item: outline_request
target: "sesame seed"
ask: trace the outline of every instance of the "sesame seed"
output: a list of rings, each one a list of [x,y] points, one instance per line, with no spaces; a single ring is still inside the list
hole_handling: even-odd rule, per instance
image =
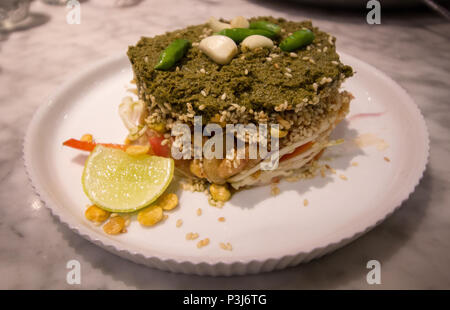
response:
[[[176,222],[176,227],[181,227],[183,223],[184,222],[180,219],[179,218]]]
[[[290,73],[291,72],[293,71],[288,67],[286,67],[285,70]]]
[[[348,178],[346,176],[342,175],[338,176],[343,180],[348,180]]]
[[[270,62],[271,60],[272,62],[272,58],[270,57],[266,57],[266,60]]]
[[[202,214],[202,209],[200,208],[198,208],[196,212],[197,216],[201,216]]]
[[[220,222],[225,222],[225,218],[223,217],[219,217],[218,220]]]
[[[321,176],[323,179],[326,175],[325,173],[325,169],[323,166],[320,171]]]
[[[221,100],[225,100],[227,97],[226,93],[223,93],[221,96]]]
[[[204,110],[205,109],[205,105],[203,104],[202,104],[199,106],[199,110]]]
[[[164,102],[164,105],[169,111],[173,109],[172,108],[170,104],[166,102],[165,104]]]
[[[324,166],[334,174],[337,172],[327,164]]]
[[[168,139],[164,139],[161,141],[161,145],[163,146],[165,145],[170,141]]]
[[[309,61],[310,63],[315,64],[315,63],[314,59],[310,58]]]
[[[292,74],[285,72],[287,73],[284,73],[285,76],[291,78],[292,76]]]
[[[289,53],[289,56],[293,58],[299,57],[298,56],[298,54],[293,52]]]
[[[200,73],[205,74],[206,72],[204,68],[201,68],[200,71]]]
[[[127,91],[136,94],[134,95],[138,95],[138,93],[137,89],[133,88],[129,88],[131,89],[127,89]]]
[[[244,71],[244,75],[248,75],[249,72],[248,69],[245,69]]]
[[[352,162],[351,165],[354,166],[358,166],[358,163],[356,162]]]
[[[279,69],[279,65],[276,63],[275,62],[274,67],[277,69]]]
[[[332,64],[336,65],[340,64],[336,61],[331,61]]]
[[[334,45],[333,41],[331,40],[333,39],[332,36],[329,36],[328,38],[328,42],[330,45]]]
[[[193,41],[192,46],[199,46],[199,42],[194,42]]]
[[[203,90],[202,89],[201,93],[205,98],[207,95],[205,91]]]
[[[304,199],[303,204],[305,207],[308,206],[309,202],[307,199]]]
[[[280,193],[280,189],[276,186],[272,186],[271,191],[271,195],[274,196],[278,195]]]
[[[388,157],[384,157],[384,159],[386,162],[390,162],[390,159]]]

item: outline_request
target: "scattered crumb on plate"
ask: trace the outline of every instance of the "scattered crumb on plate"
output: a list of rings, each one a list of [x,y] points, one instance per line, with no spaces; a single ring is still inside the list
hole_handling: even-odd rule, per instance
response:
[[[325,166],[331,173],[336,174],[336,170],[332,168],[327,164]]]
[[[278,195],[280,193],[280,189],[277,187],[279,186],[273,185],[271,187],[271,195],[274,196]]]
[[[183,223],[182,219],[178,219],[176,222],[176,227],[181,227]]]
[[[197,248],[201,248],[208,245],[210,242],[209,238],[205,238],[205,239],[198,241],[197,246]]]
[[[348,180],[348,178],[344,175],[340,175],[339,177],[343,180]]]
[[[387,142],[382,139],[371,133],[366,133],[361,135],[354,139],[355,144],[359,146],[359,147],[374,146],[380,151],[382,151],[388,148],[389,146]]]
[[[221,242],[220,244],[219,242],[219,245],[223,250],[232,251],[232,246],[229,242],[225,243]]]
[[[191,233],[187,233],[186,236],[186,240],[194,240],[198,238],[199,236],[199,234],[198,233],[194,233],[190,232]]]

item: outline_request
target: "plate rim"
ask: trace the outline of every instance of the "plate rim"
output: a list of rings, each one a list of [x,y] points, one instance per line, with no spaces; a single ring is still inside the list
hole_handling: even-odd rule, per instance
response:
[[[374,228],[395,212],[408,199],[422,179],[427,166],[429,155],[429,132],[424,118],[418,106],[404,88],[382,71],[362,60],[343,52],[339,52],[340,57],[348,59],[367,69],[378,78],[384,79],[404,97],[416,117],[424,138],[423,143],[424,147],[420,162],[421,168],[415,170],[414,177],[415,182],[411,182],[407,195],[392,201],[391,205],[384,214],[372,220],[372,224],[351,233],[335,241],[325,245],[317,246],[308,251],[298,251],[294,254],[281,254],[275,257],[242,259],[230,257],[226,262],[223,257],[212,262],[196,258],[194,262],[184,258],[144,254],[140,252],[130,250],[120,242],[100,236],[96,236],[92,231],[82,225],[68,214],[64,212],[64,208],[56,205],[45,190],[35,181],[37,177],[32,165],[32,147],[30,141],[35,129],[39,127],[41,120],[59,100],[55,100],[60,97],[78,81],[87,75],[91,74],[96,70],[123,60],[127,56],[122,53],[94,62],[62,83],[34,113],[26,131],[23,141],[22,153],[26,174],[36,196],[46,208],[50,210],[51,214],[73,231],[87,240],[115,254],[133,261],[160,269],[191,274],[208,275],[229,275],[254,273],[279,269],[317,258],[345,245]]]

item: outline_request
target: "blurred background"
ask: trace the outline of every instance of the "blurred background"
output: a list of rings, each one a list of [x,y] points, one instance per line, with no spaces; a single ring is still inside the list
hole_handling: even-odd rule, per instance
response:
[[[372,258],[383,263],[383,284],[376,288],[424,289],[429,288],[450,288],[450,237],[449,212],[447,207],[450,200],[450,169],[445,164],[450,156],[450,116],[448,104],[450,84],[450,43],[449,2],[442,0],[381,0],[381,24],[367,24],[368,0],[299,0],[293,1],[245,0],[94,0],[79,1],[49,0],[0,0],[0,142],[3,148],[0,157],[0,288],[29,288],[48,289],[71,288],[66,282],[66,262],[71,259],[78,259],[83,267],[82,288],[210,289],[239,288],[245,289],[352,288],[367,288],[365,263]],[[428,168],[419,186],[402,208],[382,224],[354,242],[332,254],[304,265],[267,274],[232,278],[214,278],[178,275],[150,269],[124,260],[97,247],[60,224],[39,201],[28,184],[22,161],[22,139],[33,113],[59,85],[85,66],[109,56],[124,52],[142,36],[151,36],[193,24],[203,23],[211,16],[229,19],[239,15],[247,17],[269,15],[295,20],[312,19],[314,24],[337,37],[338,50],[355,56],[385,72],[408,91],[425,115],[431,139],[431,153]]]

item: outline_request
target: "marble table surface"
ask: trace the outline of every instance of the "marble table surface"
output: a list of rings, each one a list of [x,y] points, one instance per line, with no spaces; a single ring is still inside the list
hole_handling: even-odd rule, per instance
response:
[[[64,7],[50,6],[36,1],[31,4],[31,25],[0,36],[0,193],[0,289],[89,289],[296,289],[415,289],[450,288],[450,167],[448,163],[450,156],[450,23],[426,9],[414,11],[400,10],[392,12],[382,10],[381,25],[367,25],[364,10],[346,11],[311,8],[280,1],[198,0],[186,1],[164,0],[147,0],[134,7],[124,8],[103,8],[94,0],[81,3],[81,25],[66,24],[66,11]],[[232,17],[237,16],[274,15],[293,19],[312,18],[318,26],[338,37],[338,48],[379,68],[393,78],[410,93],[423,112],[430,132],[431,146],[429,165],[418,188],[399,210],[379,226],[349,245],[331,254],[307,264],[271,273],[241,277],[217,278],[180,275],[154,270],[122,259],[90,243],[61,224],[40,204],[28,183],[22,160],[22,141],[27,126],[33,114],[58,85],[89,63],[123,51],[127,46],[136,42],[141,35],[152,35],[191,24],[203,22],[210,16]],[[66,262],[74,258],[82,264],[82,285],[72,286],[66,283]],[[381,262],[382,285],[368,285],[366,281],[366,262],[375,258]]]

